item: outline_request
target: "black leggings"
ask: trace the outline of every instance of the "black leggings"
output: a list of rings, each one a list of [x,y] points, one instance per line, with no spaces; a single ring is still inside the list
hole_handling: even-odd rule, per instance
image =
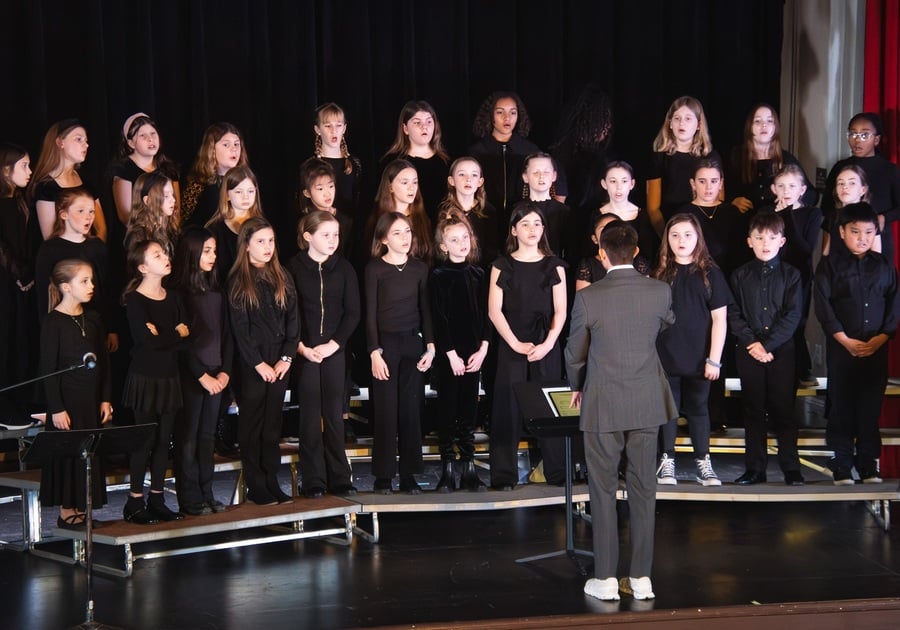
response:
[[[143,494],[143,485],[148,459],[150,463],[151,481],[151,491],[161,492],[163,488],[168,461],[168,453],[174,424],[175,412],[158,413],[134,410],[135,424],[157,423],[156,431],[151,435],[142,447],[137,449],[131,453],[129,465],[130,471],[130,489],[133,494]]]

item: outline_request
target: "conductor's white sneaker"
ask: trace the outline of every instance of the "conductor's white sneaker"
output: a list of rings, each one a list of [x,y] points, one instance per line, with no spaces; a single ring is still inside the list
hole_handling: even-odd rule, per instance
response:
[[[654,599],[655,595],[652,589],[652,584],[650,578],[645,576],[645,577],[636,578],[630,577],[629,580],[634,599],[639,600]]]
[[[604,579],[591,578],[587,581],[584,587],[584,592],[588,595],[604,601],[615,601],[620,600],[618,589],[618,581],[616,577],[611,577]]]

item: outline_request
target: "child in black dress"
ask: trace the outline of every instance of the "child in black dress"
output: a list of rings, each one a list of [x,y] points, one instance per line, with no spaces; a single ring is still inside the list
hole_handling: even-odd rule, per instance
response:
[[[24,381],[33,376],[36,365],[38,338],[35,320],[33,250],[29,241],[27,221],[29,215],[23,193],[31,176],[30,157],[23,148],[3,142],[0,146],[0,383],[7,384]],[[0,394],[0,413],[9,418],[19,415],[25,422],[27,414],[25,410],[30,394],[26,388],[19,388],[26,390]]]
[[[372,243],[376,223],[383,215],[396,212],[408,217],[414,237],[409,255],[425,262],[430,262],[432,253],[431,249],[433,235],[431,222],[425,210],[417,172],[412,163],[404,159],[391,161],[385,168],[376,193],[375,207],[369,218],[366,231],[367,237],[364,241],[368,244]]]
[[[422,471],[422,441],[420,417],[423,392],[423,373],[430,368],[435,355],[430,304],[427,288],[428,266],[410,255],[415,239],[409,218],[398,212],[382,214],[375,224],[372,246],[372,258],[365,269],[366,327],[373,380],[372,393],[374,417],[372,467],[375,478],[374,490],[379,493],[390,494],[399,449],[400,491],[418,495],[421,491],[414,475]]]
[[[123,511],[125,520],[139,524],[183,519],[183,515],[168,508],[164,501],[164,485],[170,444],[176,414],[182,406],[182,393],[179,375],[178,354],[189,334],[185,315],[175,295],[163,287],[163,279],[171,273],[171,263],[162,244],[155,241],[143,241],[134,245],[127,256],[131,278],[123,296],[129,327],[133,341],[132,358],[123,393],[123,403],[133,410],[136,424],[157,423],[156,430],[143,447],[132,452],[130,458],[130,494]],[[148,460],[150,464],[150,493],[145,507],[143,486]]]
[[[51,310],[43,324],[41,334],[41,373],[46,374],[83,363],[88,367],[70,371],[45,380],[48,419],[47,430],[95,429],[112,419],[110,374],[105,335],[99,314],[83,307],[93,296],[92,267],[84,261],[71,259],[58,262],[52,270],[49,300]],[[86,483],[84,462],[78,458],[56,459],[43,467],[39,497],[43,506],[61,505],[57,526],[68,530],[85,528]],[[92,507],[99,508],[106,503],[106,481],[98,457],[92,461]],[[94,354],[94,366],[90,368],[90,359],[85,359],[88,353]]]
[[[343,109],[335,103],[328,102],[321,105],[316,109],[315,121],[313,129],[315,134],[314,156],[330,165],[334,171],[336,192],[333,205],[340,211],[361,227],[364,222],[359,214],[359,198],[362,169],[360,160],[349,152],[346,137],[348,125]],[[346,240],[350,235],[342,235],[342,241]]]
[[[438,434],[443,472],[435,490],[448,492],[456,488],[453,470],[454,442],[457,446],[462,467],[460,487],[474,492],[487,489],[478,477],[474,462],[474,432],[477,414],[479,375],[488,350],[491,332],[488,318],[486,297],[487,279],[484,270],[478,264],[478,244],[472,228],[464,218],[451,212],[436,228],[435,243],[440,261],[432,271],[429,282],[437,352],[436,363],[439,381],[440,406],[438,412]]]
[[[175,214],[177,203],[174,182],[159,171],[139,175],[133,187],[133,198],[124,243],[126,252],[130,250],[133,244],[148,240],[154,240],[162,244],[170,258],[174,256],[177,220]]]
[[[281,490],[277,477],[280,460],[279,442],[281,437],[283,403],[289,381],[287,376],[297,350],[300,334],[296,292],[293,281],[278,259],[274,230],[266,219],[254,216],[243,223],[238,238],[238,256],[229,275],[228,292],[231,323],[238,350],[239,391],[237,397],[240,409],[238,435],[242,465],[249,499],[259,505],[289,502],[293,499]]]
[[[212,486],[214,467],[214,436],[223,394],[230,382],[233,359],[233,340],[228,322],[225,296],[219,287],[216,269],[216,240],[208,229],[189,226],[181,236],[176,251],[172,286],[183,304],[191,334],[188,347],[180,354],[180,368],[183,404],[176,426],[177,481],[176,486],[180,510],[192,516],[224,511],[226,505],[215,499]]]
[[[346,252],[353,252],[351,237],[354,223],[352,217],[339,209],[336,205],[336,174],[330,164],[318,158],[309,158],[300,167],[300,221],[305,215],[321,211],[325,211],[333,215],[340,225],[340,236],[337,253],[343,257]]]
[[[554,254],[573,264],[577,263],[578,255],[574,233],[574,221],[569,207],[554,198],[556,193],[554,186],[557,179],[557,167],[554,159],[549,153],[537,152],[526,157],[523,165],[522,178],[524,182],[522,197],[541,210],[545,221],[545,233],[550,247]]]
[[[486,199],[484,180],[481,167],[477,160],[467,156],[456,159],[451,165],[447,179],[447,194],[439,208],[439,217],[443,219],[453,212],[465,218],[471,226],[479,251],[479,263],[487,270],[499,252],[498,239],[498,222],[496,210]]]
[[[340,236],[340,224],[330,212],[314,211],[303,217],[298,228],[298,243],[301,251],[289,261],[288,267],[297,289],[301,326],[301,339],[296,352],[301,356],[294,380],[300,406],[299,452],[302,469],[302,494],[309,498],[321,497],[327,488],[332,494],[343,496],[356,494],[344,448],[344,425],[342,415],[346,381],[346,346],[360,319],[360,307],[358,283],[355,272],[347,261],[336,254]]]
[[[493,408],[490,456],[492,488],[505,491],[512,490],[518,483],[517,452],[522,421],[513,389],[513,383],[530,380],[557,380],[561,378],[562,362],[558,339],[566,319],[566,294],[565,263],[551,253],[544,230],[544,221],[540,210],[527,202],[520,202],[510,218],[506,254],[494,261],[490,275],[488,305],[490,319],[502,340],[499,344]],[[545,438],[540,441],[544,464],[544,473],[548,483],[561,484],[565,477],[563,438]]]

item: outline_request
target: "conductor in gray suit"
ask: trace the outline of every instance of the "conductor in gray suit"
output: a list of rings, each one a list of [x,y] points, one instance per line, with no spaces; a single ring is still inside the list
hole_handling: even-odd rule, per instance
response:
[[[605,600],[619,600],[617,572],[619,551],[616,503],[619,463],[623,449],[627,456],[626,484],[628,496],[632,547],[629,575],[631,592],[636,599],[655,598],[650,579],[653,557],[655,522],[657,440],[659,427],[677,415],[677,409],[656,351],[656,339],[659,332],[674,322],[670,287],[665,283],[642,276],[631,265],[637,250],[637,232],[627,224],[615,222],[603,229],[600,242],[600,258],[608,273],[603,279],[576,293],[572,310],[570,334],[565,352],[568,379],[573,391],[572,407],[580,406],[580,427],[584,434],[592,518],[595,577],[588,580],[584,588],[586,594]]]

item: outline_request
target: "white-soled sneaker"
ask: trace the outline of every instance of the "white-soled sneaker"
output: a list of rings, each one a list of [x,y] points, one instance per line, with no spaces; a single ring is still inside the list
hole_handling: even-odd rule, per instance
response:
[[[707,454],[703,459],[694,459],[697,467],[697,473],[696,480],[704,486],[721,486],[722,482],[717,476],[712,467],[709,454]]]
[[[600,600],[607,601],[617,601],[621,599],[618,590],[618,580],[614,577],[610,577],[605,579],[592,578],[587,581],[584,587],[584,593]]]
[[[667,454],[663,454],[656,474],[657,476],[657,483],[660,485],[677,485],[677,480],[675,472],[675,462],[673,458],[669,458]]]
[[[639,600],[654,599],[655,595],[652,589],[651,579],[647,576],[638,578],[630,577],[629,582],[634,599]]]

